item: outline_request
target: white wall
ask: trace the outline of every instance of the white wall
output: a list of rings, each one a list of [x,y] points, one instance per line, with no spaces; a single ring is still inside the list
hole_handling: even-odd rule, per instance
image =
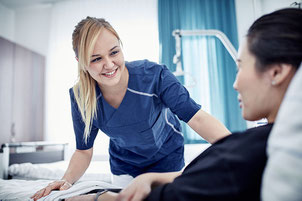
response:
[[[15,33],[14,27],[15,23],[15,12],[12,10],[7,8],[0,4],[0,36],[7,39],[11,41],[14,41],[15,36],[14,32]]]
[[[39,5],[15,10],[15,28],[14,26],[15,34],[15,42],[24,46],[28,48],[45,56],[47,56],[49,41],[50,21],[51,5]]]
[[[263,13],[267,13],[272,12],[281,8],[290,7],[292,3],[296,2],[300,2],[299,1],[299,0],[262,0],[261,2],[262,7],[262,11]],[[301,2],[302,2],[301,0],[300,1]]]
[[[289,7],[296,0],[235,0],[236,9],[237,21],[238,35],[239,43],[241,42],[246,33],[248,29],[255,20],[262,15],[273,11],[282,8]]]
[[[49,39],[49,32],[50,12],[51,8],[50,5],[45,5],[29,7],[22,9],[18,9],[14,10],[7,8],[0,4],[0,36],[1,36],[7,39],[25,47],[45,56],[47,55]]]

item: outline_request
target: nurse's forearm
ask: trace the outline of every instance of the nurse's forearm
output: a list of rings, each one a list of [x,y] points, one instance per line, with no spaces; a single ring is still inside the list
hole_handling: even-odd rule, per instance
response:
[[[68,168],[65,173],[62,179],[72,184],[78,180],[85,172],[89,165],[92,157],[93,152],[93,148],[92,148],[88,150],[76,150],[73,155],[70,161]]]
[[[213,143],[218,140],[230,134],[230,131],[219,121],[216,118],[202,110],[199,110],[190,120],[188,123],[189,126],[202,137],[210,143]]]

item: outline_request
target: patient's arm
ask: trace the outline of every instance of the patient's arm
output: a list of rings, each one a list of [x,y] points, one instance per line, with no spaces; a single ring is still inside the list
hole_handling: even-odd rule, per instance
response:
[[[67,201],[95,201],[96,195],[97,194],[86,194],[88,195],[83,195],[72,197],[65,200]],[[115,201],[118,194],[113,192],[107,192],[98,197],[98,201]]]
[[[221,122],[211,115],[204,111],[200,109],[188,122],[188,125],[196,132],[207,141],[212,144],[213,143],[222,138],[230,134],[230,132]]]
[[[181,175],[181,172],[170,172],[168,173],[146,173],[138,176],[124,189],[120,192],[116,200],[117,201],[123,201],[138,200],[142,200],[147,197],[147,195],[151,192],[151,188],[156,186],[159,185],[173,182],[173,181],[177,176]]]

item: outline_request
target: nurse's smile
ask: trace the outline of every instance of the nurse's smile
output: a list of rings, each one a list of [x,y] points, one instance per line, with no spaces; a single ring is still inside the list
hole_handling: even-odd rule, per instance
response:
[[[100,74],[108,78],[111,78],[115,76],[117,72],[118,68],[116,68],[116,69],[110,72],[109,72],[104,73]]]

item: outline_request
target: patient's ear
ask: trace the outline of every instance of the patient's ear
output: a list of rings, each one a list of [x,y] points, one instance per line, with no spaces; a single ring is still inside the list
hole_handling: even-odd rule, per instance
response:
[[[279,85],[283,83],[287,80],[289,79],[290,80],[294,74],[294,68],[289,64],[275,64],[268,70],[269,72],[270,77],[272,85]]]

